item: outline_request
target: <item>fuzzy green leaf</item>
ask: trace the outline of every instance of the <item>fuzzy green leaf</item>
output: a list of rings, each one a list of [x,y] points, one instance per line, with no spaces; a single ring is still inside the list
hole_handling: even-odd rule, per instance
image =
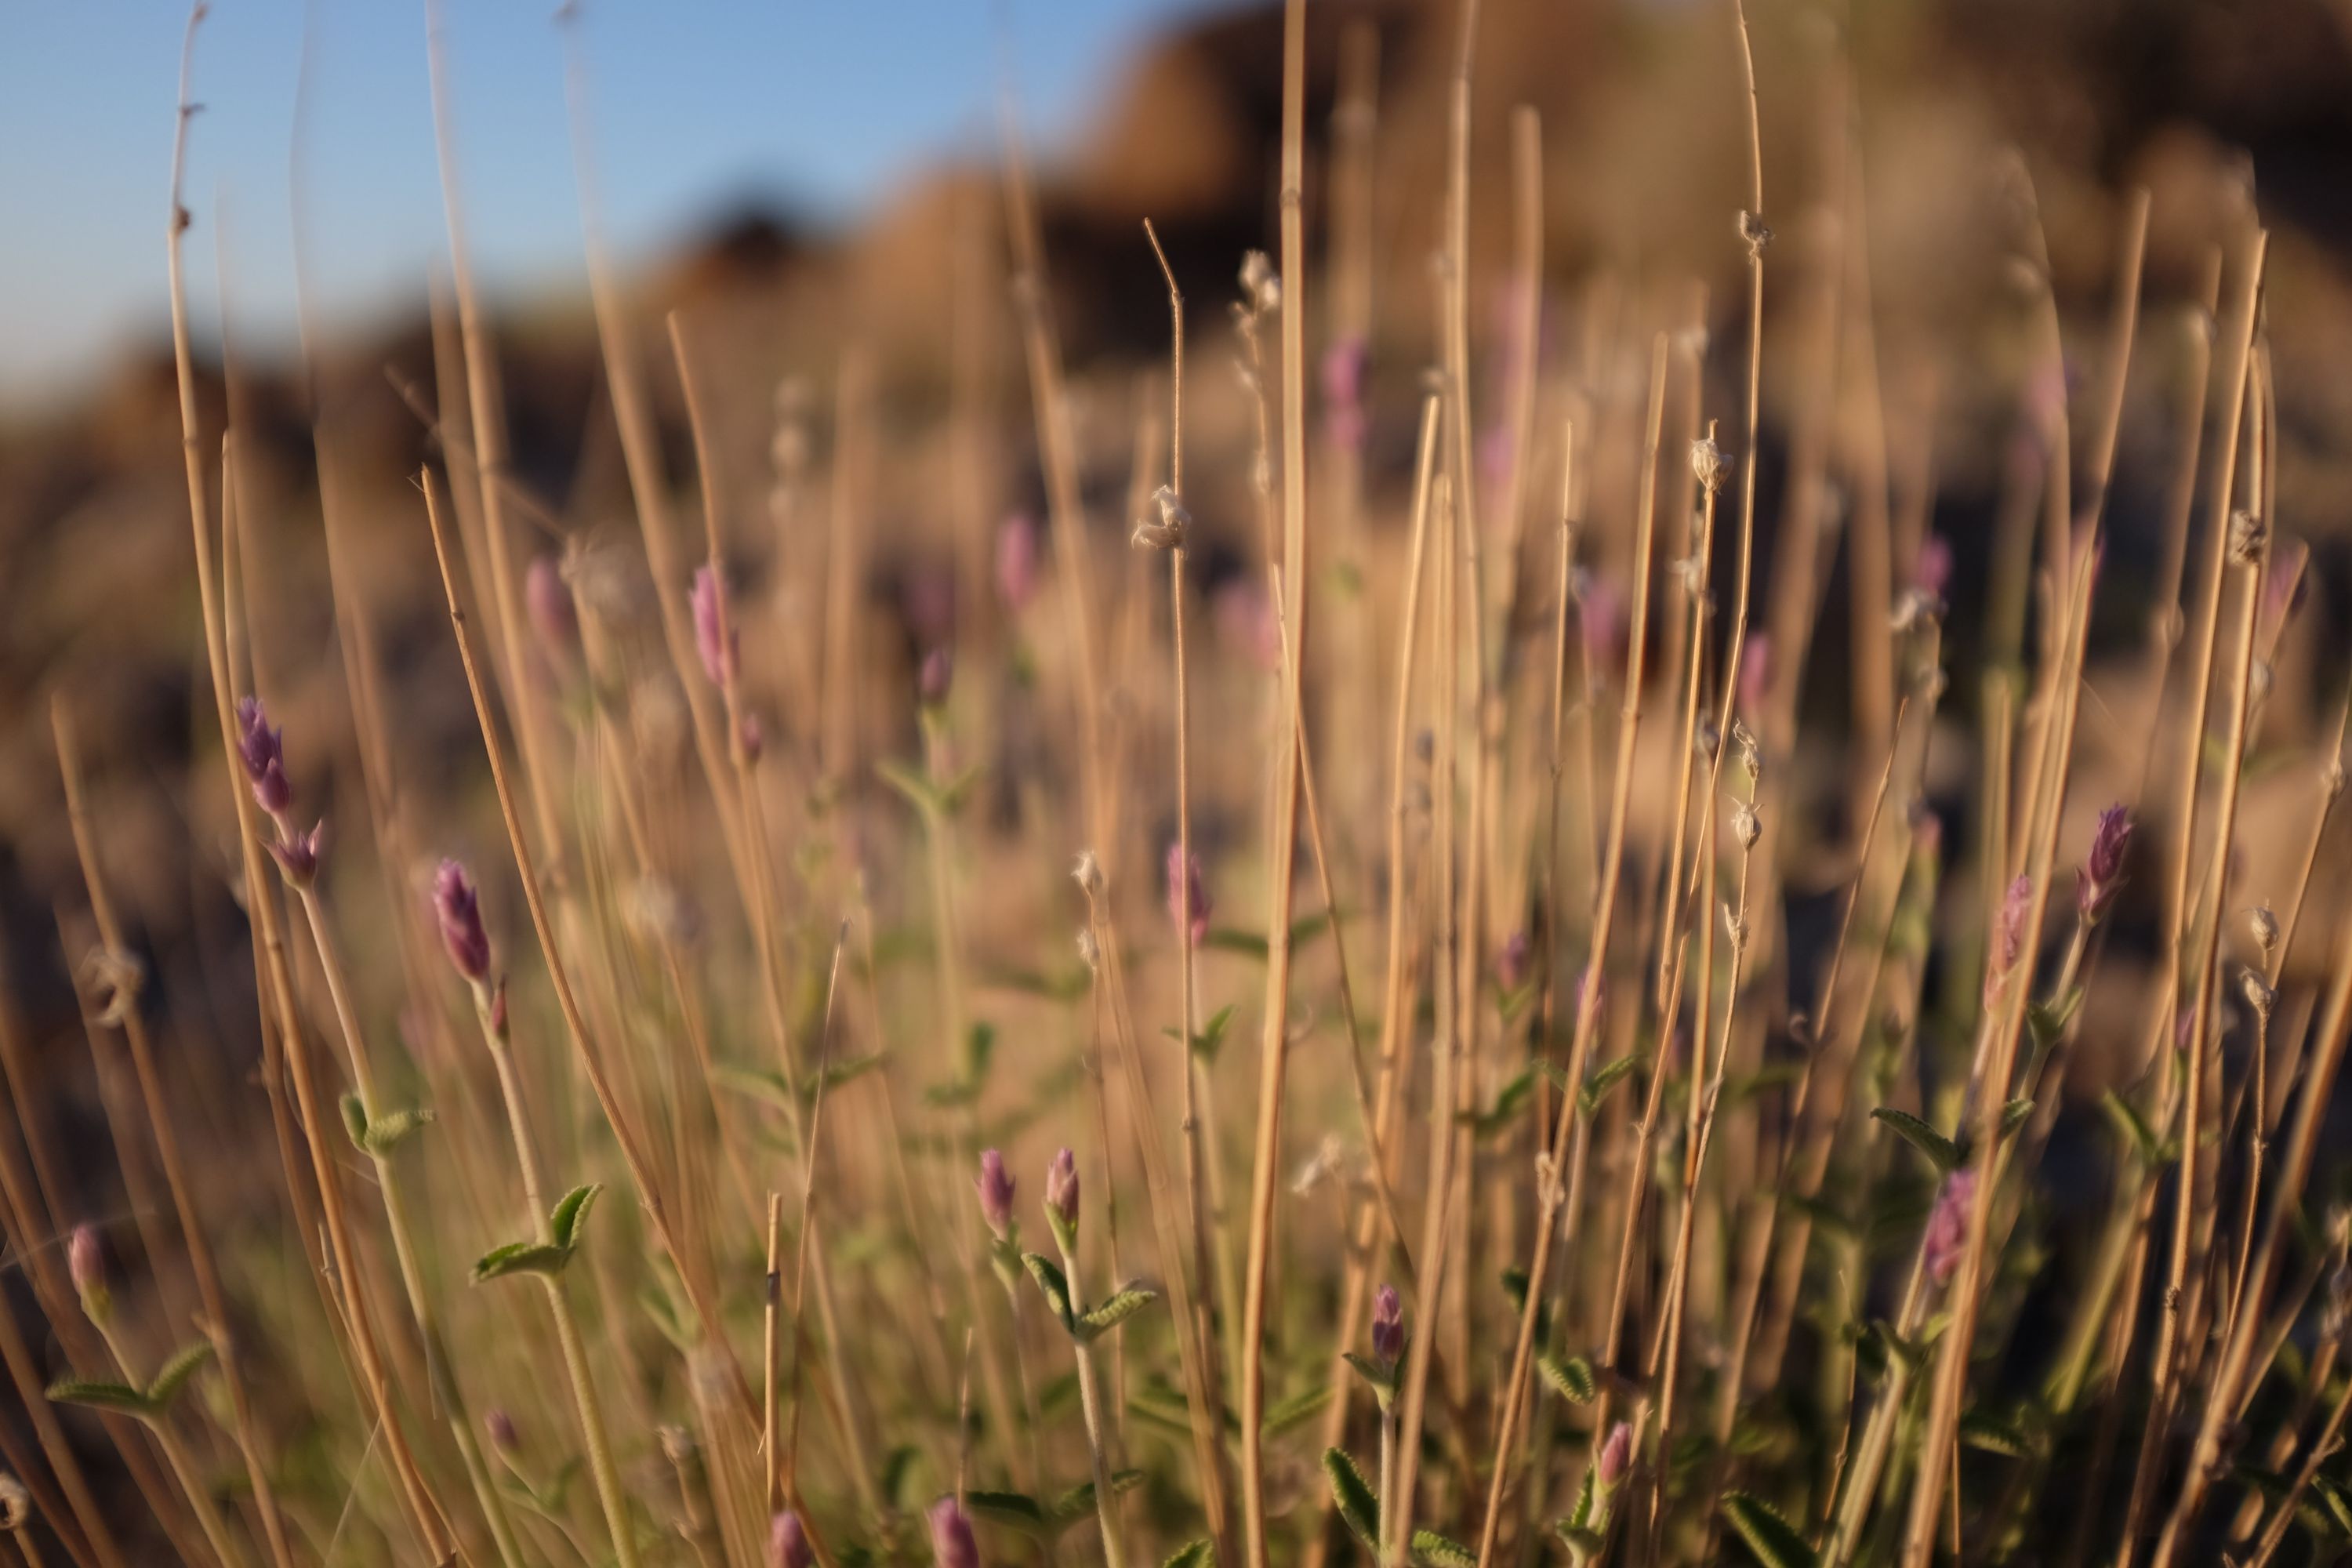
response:
[[[1457,1121],[1471,1127],[1481,1137],[1488,1136],[1509,1126],[1533,1093],[1534,1071],[1530,1068],[1523,1070],[1505,1084],[1498,1091],[1494,1104],[1486,1111],[1466,1110],[1457,1114]]]
[[[2130,1101],[2111,1089],[2102,1098],[2102,1108],[2130,1145],[2135,1154],[2144,1165],[2153,1166],[2163,1162],[2164,1152],[2158,1136],[2140,1112]]]
[[[2026,1020],[2038,1050],[2047,1052],[2057,1044],[2083,1001],[2084,989],[2078,985],[2060,997],[2029,1003],[2026,1009]]]
[[[1545,1380],[1552,1388],[1572,1403],[1580,1405],[1591,1403],[1597,1392],[1597,1382],[1591,1363],[1582,1356],[1572,1356],[1563,1360],[1549,1352],[1538,1356],[1538,1367]]]
[[[1881,1106],[1871,1112],[1872,1117],[1887,1125],[1931,1163],[1940,1174],[1948,1174],[1962,1163],[1961,1152],[1955,1142],[1918,1118],[1894,1108]]]
[[[1588,1120],[1594,1116],[1616,1084],[1629,1077],[1640,1064],[1640,1052],[1629,1052],[1592,1069],[1578,1095],[1580,1110]]]
[[[1077,1323],[1082,1337],[1089,1341],[1106,1332],[1159,1298],[1158,1292],[1147,1287],[1131,1286],[1118,1291],[1078,1317]]]
[[[1009,1491],[971,1490],[964,1495],[965,1510],[971,1517],[1039,1539],[1048,1539],[1055,1531],[1042,1505],[1025,1494]]]
[[[577,1247],[583,1225],[589,1210],[603,1190],[603,1184],[587,1184],[571,1190],[555,1206],[551,1215],[550,1224],[555,1245],[568,1253]]]
[[[356,1141],[365,1152],[379,1157],[388,1156],[406,1139],[436,1120],[436,1113],[428,1108],[411,1108],[386,1112],[369,1122]]]
[[[1344,1449],[1335,1447],[1326,1450],[1322,1463],[1339,1514],[1351,1531],[1367,1546],[1377,1549],[1379,1542],[1379,1499],[1353,1459]]]
[[[2036,1451],[2032,1435],[2013,1419],[1977,1408],[1965,1413],[1958,1418],[1958,1432],[1960,1441],[1972,1447],[2016,1458],[2029,1458]]]
[[[1039,1253],[1028,1252],[1022,1255],[1023,1264],[1036,1281],[1056,1320],[1076,1332],[1072,1303],[1066,1277],[1057,1266]]]
[[[1213,1064],[1217,1058],[1229,1026],[1235,1013],[1236,1004],[1228,1004],[1211,1016],[1192,1037],[1192,1050],[1205,1062]],[[1171,1039],[1181,1039],[1181,1030],[1173,1026],[1163,1026],[1162,1033]]]
[[[2035,1102],[2030,1096],[2010,1100],[2003,1108],[1998,1129],[1998,1135],[2004,1138],[2015,1131],[2030,1119],[2035,1109]]]
[[[516,1274],[530,1273],[551,1277],[560,1275],[569,1262],[570,1252],[562,1247],[533,1242],[515,1242],[495,1248],[477,1261],[472,1269],[472,1279],[476,1284]]]
[[[1765,1568],[1813,1568],[1819,1558],[1799,1531],[1771,1506],[1753,1495],[1738,1490],[1725,1493],[1721,1505],[1725,1516]]]
[[[155,1414],[155,1409],[147,1394],[120,1383],[70,1379],[65,1379],[53,1384],[45,1392],[51,1402],[77,1405],[147,1418]]]
[[[1342,1352],[1345,1360],[1374,1391],[1384,1398],[1394,1395],[1398,1385],[1396,1367],[1354,1352]]]
[[[1318,1384],[1268,1408],[1261,1421],[1261,1435],[1266,1437],[1276,1436],[1306,1422],[1328,1405],[1333,1394],[1329,1384]]]
[[[1476,1568],[1476,1552],[1432,1530],[1421,1529],[1413,1531],[1411,1540],[1411,1554],[1414,1563],[1425,1568]]]
[[[1161,1568],[1213,1568],[1215,1560],[1213,1542],[1205,1537],[1187,1543],[1165,1560]]]
[[[159,1368],[145,1391],[147,1399],[159,1411],[168,1407],[197,1372],[215,1354],[211,1342],[199,1340],[192,1342],[176,1352]]]
[[[1057,1530],[1068,1527],[1096,1513],[1096,1497],[1094,1483],[1089,1480],[1070,1489],[1044,1511],[1046,1521]],[[1147,1478],[1145,1471],[1131,1468],[1116,1471],[1109,1479],[1114,1498],[1141,1486]]]
[[[1565,1534],[1570,1531],[1590,1532],[1595,1523],[1597,1466],[1588,1465],[1585,1469],[1577,1501],[1569,1518],[1560,1521],[1558,1528]]]

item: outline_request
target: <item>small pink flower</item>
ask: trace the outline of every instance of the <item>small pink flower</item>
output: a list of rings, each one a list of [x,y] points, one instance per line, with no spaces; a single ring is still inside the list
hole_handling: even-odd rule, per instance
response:
[[[1512,932],[1502,944],[1496,958],[1496,972],[1497,983],[1506,993],[1517,992],[1527,984],[1532,965],[1533,945],[1528,933],[1522,928]]]
[[[981,1558],[970,1520],[955,1495],[941,1496],[928,1510],[927,1518],[936,1568],[981,1568]]]
[[[772,1520],[766,1552],[766,1568],[809,1568],[814,1559],[803,1525],[796,1512],[788,1510],[776,1513]]]
[[[728,622],[723,583],[716,568],[708,563],[696,570],[689,596],[698,653],[708,679],[722,688],[731,683],[740,663],[740,638],[735,628]]]
[[[1370,1326],[1371,1343],[1374,1358],[1391,1367],[1402,1358],[1406,1342],[1401,1300],[1393,1286],[1383,1284],[1376,1293]]]
[[[1947,596],[1953,571],[1953,555],[1949,542],[1940,533],[1929,533],[1921,542],[1913,564],[1911,587],[1932,600],[1942,601]]]
[[[1191,946],[1198,948],[1208,931],[1213,904],[1206,888],[1201,860],[1196,853],[1187,862],[1180,841],[1169,844],[1165,865],[1170,915]]]
[[[531,561],[526,572],[524,596],[526,616],[544,657],[559,671],[569,671],[577,657],[580,633],[576,605],[554,557],[541,553]]]
[[[997,530],[994,552],[994,575],[999,596],[1008,613],[1017,617],[1034,596],[1038,576],[1038,543],[1036,521],[1024,511],[1009,514]]]
[[[237,743],[240,759],[257,803],[274,818],[280,816],[291,805],[292,793],[284,766],[282,730],[269,726],[264,708],[258,697],[247,696],[239,700],[236,711],[239,731]]]
[[[1924,1247],[1925,1267],[1932,1282],[1939,1287],[1948,1283],[1965,1250],[1969,1223],[1979,1180],[1975,1167],[1966,1165],[1946,1176],[1927,1226]]]
[[[467,982],[478,984],[488,980],[491,963],[491,944],[478,909],[478,893],[461,863],[452,858],[444,858],[436,872],[433,892],[434,908],[441,936],[454,965]]]
[[[917,683],[919,700],[925,707],[935,708],[945,703],[952,685],[953,667],[952,652],[948,645],[941,643],[929,648],[919,664]]]
[[[1045,1180],[1045,1207],[1064,1230],[1074,1232],[1079,1218],[1079,1178],[1073,1152],[1065,1146],[1060,1149],[1049,1166]]]
[[[1008,1173],[1001,1151],[992,1148],[983,1152],[980,1158],[980,1170],[975,1184],[983,1217],[992,1231],[1001,1240],[1007,1239],[1013,1221],[1013,1210],[1016,1184]]]
[[[1769,636],[1761,632],[1749,634],[1744,642],[1738,684],[1738,700],[1740,710],[1753,724],[1762,710],[1770,679],[1772,649]]]
[[[2118,803],[2102,811],[2077,884],[2078,912],[2086,922],[2095,921],[2103,916],[2121,886],[2121,875],[2134,826],[2127,808]]]
[[[1633,1429],[1629,1422],[1618,1421],[1612,1428],[1601,1449],[1597,1463],[1597,1485],[1601,1489],[1614,1488],[1622,1483],[1632,1468],[1633,1442]]]

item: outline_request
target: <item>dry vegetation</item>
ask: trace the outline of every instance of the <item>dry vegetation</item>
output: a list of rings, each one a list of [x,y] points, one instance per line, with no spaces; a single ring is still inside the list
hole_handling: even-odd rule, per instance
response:
[[[122,731],[97,620],[53,680],[23,863],[53,873],[54,932],[19,943],[0,1031],[7,1545],[31,1563],[1797,1563],[2331,1562],[2352,1542],[2352,1258],[2329,1117],[2352,1016],[2338,840],[2345,714],[2281,490],[2283,425],[2267,236],[2245,201],[2174,211],[2139,189],[2104,203],[2092,282],[2063,298],[2027,161],[1982,152],[1969,342],[1880,346],[1850,62],[1818,19],[1717,0],[1681,18],[1720,105],[1699,174],[1659,194],[1716,279],[1558,260],[1539,110],[1485,103],[1477,0],[1413,18],[1433,136],[1390,152],[1381,89],[1402,11],[1328,26],[1287,0],[1265,253],[1134,223],[1121,333],[1166,357],[1074,374],[1059,329],[1054,237],[1008,106],[996,219],[956,227],[940,374],[910,392],[885,335],[834,347],[829,399],[742,347],[743,299],[647,322],[589,234],[600,387],[571,506],[516,461],[498,338],[467,267],[456,133],[440,117],[453,264],[425,375],[379,370],[430,460],[399,479],[322,395],[313,489],[291,495],[195,357],[176,188],[168,237],[185,489],[172,580],[189,751]],[[81,1033],[25,1026],[69,972]],[[1145,101],[1186,102],[1181,56]]]

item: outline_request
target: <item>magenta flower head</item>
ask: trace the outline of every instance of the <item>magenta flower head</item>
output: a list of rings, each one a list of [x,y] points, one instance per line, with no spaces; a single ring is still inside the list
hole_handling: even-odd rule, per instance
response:
[[[1325,352],[1319,366],[1320,388],[1324,403],[1324,426],[1327,442],[1338,449],[1353,450],[1361,447],[1369,424],[1363,398],[1364,384],[1370,353],[1362,337],[1351,335],[1336,340]]]
[[[980,1158],[980,1171],[975,1182],[983,1217],[991,1229],[1000,1240],[1009,1240],[1013,1220],[1015,1183],[1007,1171],[1001,1151],[992,1148],[983,1152]]]
[[[324,823],[320,820],[306,833],[283,829],[267,847],[289,883],[297,888],[308,887],[314,881],[325,844]]]
[[[1049,1166],[1045,1181],[1045,1204],[1049,1218],[1065,1247],[1074,1247],[1080,1209],[1079,1179],[1073,1152],[1065,1146],[1057,1153]]]
[[[1497,983],[1506,993],[1516,993],[1527,984],[1532,965],[1533,950],[1531,938],[1525,929],[1513,931],[1502,943],[1496,958],[1496,973]]]
[[[1601,1489],[1611,1489],[1622,1484],[1632,1467],[1633,1453],[1633,1433],[1630,1423],[1622,1420],[1614,1424],[1603,1443],[1597,1462],[1596,1484]]]
[[[950,646],[943,642],[931,647],[924,656],[918,669],[917,689],[919,700],[927,708],[938,708],[945,703],[951,689],[953,673],[953,657]]]
[[[275,818],[289,808],[293,794],[283,765],[282,730],[269,726],[262,703],[257,697],[246,696],[237,702],[238,747],[241,762],[257,804]]]
[[[707,563],[696,570],[689,596],[698,652],[707,676],[715,685],[727,686],[732,679],[739,664],[740,640],[733,627],[727,624],[724,585],[714,565]]]
[[[544,655],[557,668],[568,668],[575,657],[580,633],[577,612],[570,586],[564,581],[559,564],[551,555],[540,554],[531,561],[525,574],[524,595],[526,616]]]
[[[948,1494],[931,1505],[927,1516],[936,1568],[980,1568],[981,1558],[970,1520],[956,1497]]]
[[[1370,1326],[1371,1344],[1374,1358],[1391,1368],[1402,1358],[1406,1339],[1401,1299],[1393,1286],[1383,1284],[1375,1294]]]
[[[1017,617],[1034,596],[1038,577],[1038,541],[1036,521],[1024,511],[1009,514],[999,526],[994,547],[994,574],[999,597],[1008,613]]]
[[[111,1293],[107,1280],[100,1239],[97,1229],[88,1222],[76,1226],[68,1246],[68,1273],[85,1316],[95,1325],[103,1328],[111,1317]]]
[[[2105,913],[2121,884],[2121,876],[2134,826],[2127,808],[2119,803],[2101,812],[2078,883],[2077,895],[2078,911],[2085,923],[2094,923]]]
[[[478,893],[460,862],[445,858],[436,870],[433,889],[433,904],[440,933],[454,965],[464,978],[478,987],[487,983],[490,973],[491,952],[489,939],[478,910]]]
[[[772,1519],[765,1557],[766,1568],[808,1568],[814,1559],[803,1527],[795,1511],[788,1510],[778,1512]]]
[[[1213,904],[1207,890],[1202,863],[1196,853],[1187,861],[1180,840],[1168,847],[1165,868],[1170,917],[1191,946],[1198,948],[1207,934]]]
[[[1957,1268],[1966,1246],[1967,1232],[1979,1179],[1975,1167],[1965,1166],[1946,1176],[1927,1223],[1924,1245],[1924,1263],[1931,1281],[1939,1287],[1948,1283]]]

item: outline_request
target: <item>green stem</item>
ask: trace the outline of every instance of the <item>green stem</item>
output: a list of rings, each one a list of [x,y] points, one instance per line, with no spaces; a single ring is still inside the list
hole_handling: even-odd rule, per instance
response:
[[[1111,1486],[1108,1437],[1100,1388],[1090,1343],[1074,1331],[1072,1334],[1083,1413],[1087,1426],[1096,1502],[1107,1568],[1126,1568],[1127,1553],[1117,1514],[1117,1500]],[[1079,1271],[1076,1258],[1066,1243],[1059,1246],[1066,1277],[1073,1295],[1073,1310]]]

